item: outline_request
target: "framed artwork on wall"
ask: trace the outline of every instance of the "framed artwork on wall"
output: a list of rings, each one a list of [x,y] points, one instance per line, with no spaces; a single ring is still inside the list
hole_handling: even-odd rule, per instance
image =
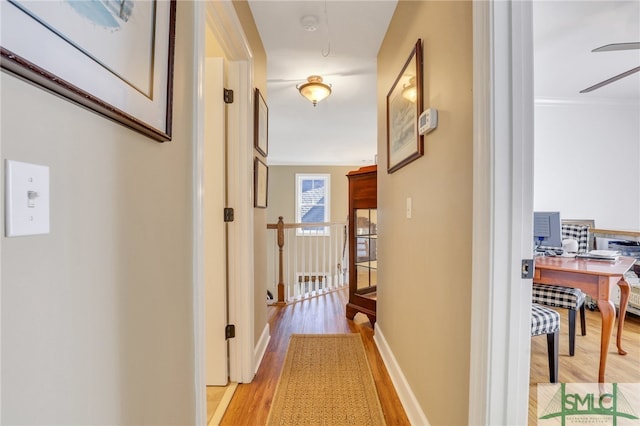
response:
[[[420,38],[416,43],[387,96],[387,139],[388,173],[392,173],[420,157],[424,154],[423,136],[418,133],[418,119],[423,109],[422,64],[422,44]]]
[[[0,66],[23,79],[57,94],[160,142],[170,140],[172,127],[172,104],[176,1],[141,1],[125,0],[117,2],[81,1],[36,2],[25,0],[4,0],[1,5]]]
[[[255,156],[254,163],[254,207],[261,208],[266,208],[268,199],[268,167],[262,160]]]
[[[265,157],[268,155],[268,107],[258,88],[255,89],[254,114],[254,146],[259,153]]]

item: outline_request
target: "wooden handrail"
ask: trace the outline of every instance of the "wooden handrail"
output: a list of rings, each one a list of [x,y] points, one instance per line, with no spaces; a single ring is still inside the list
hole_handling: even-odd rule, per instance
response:
[[[283,229],[288,229],[306,227],[323,227],[335,225],[342,225],[346,222],[308,222],[306,223],[299,223],[283,224]],[[267,224],[267,229],[278,229],[279,224],[280,222],[273,224]],[[281,215],[279,218],[280,219],[284,218]]]

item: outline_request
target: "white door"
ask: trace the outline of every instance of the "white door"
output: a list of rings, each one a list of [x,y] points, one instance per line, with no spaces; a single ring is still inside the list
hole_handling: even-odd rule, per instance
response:
[[[203,213],[205,312],[205,358],[206,382],[207,386],[218,385],[226,385],[228,381],[228,346],[225,337],[225,327],[227,323],[227,270],[226,225],[223,220],[223,210],[225,206],[226,180],[225,146],[226,142],[225,125],[225,105],[223,99],[224,63],[222,58],[206,58],[204,77],[204,104],[203,185]]]

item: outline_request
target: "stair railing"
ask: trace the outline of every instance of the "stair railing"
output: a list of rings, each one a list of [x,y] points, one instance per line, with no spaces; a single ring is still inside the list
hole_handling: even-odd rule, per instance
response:
[[[269,293],[277,297],[274,304],[284,304],[288,302],[315,296],[346,285],[348,275],[347,222],[297,223],[285,224],[281,215],[276,224],[267,224],[267,229],[275,232],[268,232],[267,255],[267,284]]]

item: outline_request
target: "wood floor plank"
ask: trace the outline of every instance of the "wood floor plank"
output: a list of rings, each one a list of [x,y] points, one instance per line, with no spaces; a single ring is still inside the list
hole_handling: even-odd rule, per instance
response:
[[[576,320],[577,325],[575,353],[573,357],[569,356],[568,341],[568,317],[566,309],[557,309],[561,317],[561,325],[559,355],[559,374],[558,381],[562,383],[596,383],[598,378],[601,326],[600,311],[587,311],[587,336],[580,336],[580,330],[579,319]],[[640,383],[640,317],[627,314],[624,326],[622,346],[629,353],[624,356],[618,354],[616,345],[617,327],[617,321],[612,335],[607,358],[606,381],[610,383]],[[529,400],[529,426],[537,425],[537,383],[549,383],[546,339],[544,335],[532,337]]]
[[[353,322],[345,317],[345,308],[347,301],[347,289],[335,291],[282,307],[270,306],[268,310],[271,338],[262,362],[252,383],[239,385],[222,420],[221,425],[264,425],[266,421],[285,356],[291,334],[304,334],[361,333],[387,425],[410,425],[373,339],[373,330],[366,316],[357,315]]]

